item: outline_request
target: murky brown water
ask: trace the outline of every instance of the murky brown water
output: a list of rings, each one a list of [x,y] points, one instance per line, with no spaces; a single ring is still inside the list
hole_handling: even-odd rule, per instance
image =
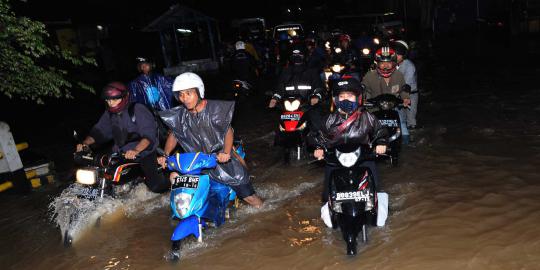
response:
[[[169,238],[174,226],[167,206],[144,213],[145,204],[160,204],[165,198],[157,197],[130,207],[129,216],[121,212],[102,221],[100,228],[92,228],[70,249],[63,248],[59,231],[48,220],[46,209],[49,198],[36,196],[2,201],[0,261],[4,269],[313,269],[540,269],[540,172],[540,134],[538,97],[540,90],[520,90],[520,95],[486,94],[460,102],[457,110],[454,103],[425,105],[427,127],[416,133],[416,143],[404,149],[401,165],[396,169],[380,164],[384,189],[390,194],[390,215],[386,227],[370,229],[368,245],[360,247],[359,255],[353,258],[345,256],[345,247],[339,232],[326,228],[320,219],[319,198],[322,169],[309,165],[285,168],[275,164],[279,154],[270,147],[272,136],[264,136],[270,129],[267,121],[259,129],[244,130],[257,190],[267,201],[265,209],[257,210],[244,206],[231,221],[220,228],[207,230],[204,243],[189,242],[184,248],[182,261],[175,265],[164,260],[163,256],[170,247]],[[482,102],[490,98],[489,105]]]

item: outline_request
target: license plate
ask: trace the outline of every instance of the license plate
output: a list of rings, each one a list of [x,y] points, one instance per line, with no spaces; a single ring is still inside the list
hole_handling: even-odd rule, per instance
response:
[[[379,122],[382,126],[389,127],[398,127],[398,122],[397,120],[385,119],[380,119]]]
[[[366,191],[366,193],[359,191],[354,191],[352,192],[340,192],[336,193],[336,201],[348,201],[352,200],[358,202],[367,202],[369,199],[369,195]]]
[[[92,200],[98,197],[100,193],[100,190],[96,188],[88,187],[80,187],[76,192],[77,196],[82,198],[86,198],[87,199]]]
[[[183,175],[184,176],[180,176],[176,177],[172,186],[172,189],[179,188],[190,188],[194,189],[198,188],[198,185],[200,177],[199,176]]]
[[[281,120],[286,121],[299,121],[301,117],[301,115],[299,114],[282,114],[281,116]]]

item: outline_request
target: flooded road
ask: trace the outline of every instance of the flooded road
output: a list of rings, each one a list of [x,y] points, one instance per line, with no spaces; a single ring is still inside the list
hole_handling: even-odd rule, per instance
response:
[[[400,167],[392,168],[382,162],[379,166],[383,187],[390,197],[390,214],[385,228],[370,228],[368,245],[360,245],[357,257],[346,257],[344,243],[339,232],[326,227],[320,219],[320,195],[323,169],[313,164],[283,167],[279,161],[280,153],[272,147],[272,112],[255,110],[249,117],[249,122],[240,121],[237,131],[245,139],[249,163],[257,192],[266,200],[265,208],[257,210],[244,205],[223,227],[207,229],[204,244],[191,240],[182,247],[182,261],[175,265],[163,259],[170,246],[169,238],[176,223],[169,219],[168,195],[149,196],[143,192],[137,196],[140,200],[124,207],[115,214],[104,219],[98,228],[90,228],[69,250],[62,246],[60,232],[50,220],[47,208],[52,195],[45,193],[19,199],[5,196],[1,202],[0,237],[0,263],[4,269],[293,269],[539,269],[540,261],[540,154],[540,88],[527,82],[539,74],[538,69],[512,76],[504,76],[510,69],[502,69],[492,77],[480,77],[464,87],[464,80],[441,86],[450,79],[441,75],[445,71],[433,71],[441,83],[430,85],[433,89],[425,95],[420,114],[425,127],[414,132],[415,142],[403,149]]]

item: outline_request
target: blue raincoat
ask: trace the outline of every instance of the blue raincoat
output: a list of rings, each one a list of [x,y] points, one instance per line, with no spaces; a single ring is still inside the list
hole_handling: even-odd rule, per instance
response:
[[[128,87],[130,91],[130,96],[131,102],[143,104],[155,110],[160,111],[167,110],[175,106],[172,90],[173,79],[168,78],[162,75],[155,73],[151,73],[148,75],[142,74],[129,83]]]

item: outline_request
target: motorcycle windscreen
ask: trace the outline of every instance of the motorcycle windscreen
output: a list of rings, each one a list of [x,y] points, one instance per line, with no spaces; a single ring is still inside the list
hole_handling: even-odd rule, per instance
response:
[[[179,172],[183,174],[199,174],[202,169],[213,168],[217,165],[217,161],[215,156],[198,152],[196,153],[178,153],[175,155],[167,157],[167,165],[169,170],[175,171]]]

